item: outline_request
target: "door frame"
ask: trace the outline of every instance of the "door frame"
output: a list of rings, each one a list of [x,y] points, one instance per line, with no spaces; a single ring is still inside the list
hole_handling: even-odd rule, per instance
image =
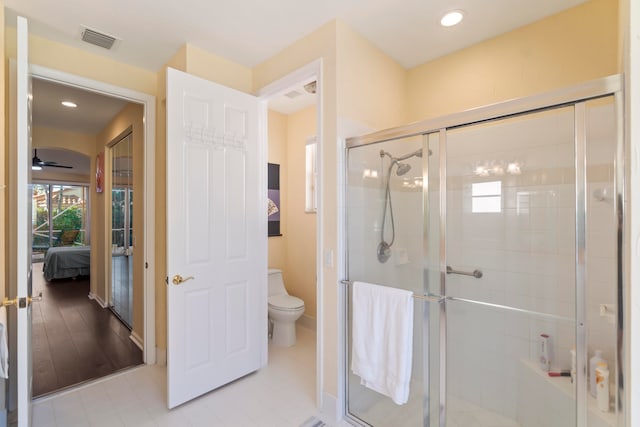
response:
[[[324,214],[323,207],[322,175],[323,171],[323,147],[325,142],[323,136],[323,59],[318,59],[295,70],[263,87],[256,94],[261,100],[268,101],[283,94],[297,84],[310,78],[315,78],[317,83],[316,96],[316,121],[318,150],[317,155],[317,168],[319,175],[317,182],[316,245],[316,408],[323,409],[324,371],[323,348],[324,344],[323,323],[323,285],[324,278],[322,259]]]
[[[148,268],[144,269],[143,296],[144,300],[143,351],[143,360],[145,364],[156,364],[156,351],[155,278],[156,274],[155,251],[155,156],[156,100],[155,96],[84,77],[30,63],[29,70],[32,77],[118,98],[143,105],[144,141],[144,194],[143,207],[144,227],[143,231],[144,249],[144,259]]]

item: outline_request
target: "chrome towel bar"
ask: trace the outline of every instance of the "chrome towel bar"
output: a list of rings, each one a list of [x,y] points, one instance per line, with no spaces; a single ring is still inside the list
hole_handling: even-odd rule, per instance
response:
[[[476,269],[471,272],[456,270],[454,270],[451,266],[447,266],[446,269],[446,273],[449,274],[456,274],[461,275],[472,276],[477,279],[478,279],[482,278],[483,274],[481,270]]]
[[[425,295],[413,294],[413,298],[425,301],[432,302],[440,303],[444,301],[445,299],[444,297],[433,295],[427,294]],[[341,280],[340,283],[346,285],[352,285],[353,283],[352,281],[348,280]]]

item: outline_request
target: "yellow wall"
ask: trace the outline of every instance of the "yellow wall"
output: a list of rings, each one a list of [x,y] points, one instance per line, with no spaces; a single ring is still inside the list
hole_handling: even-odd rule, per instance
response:
[[[323,289],[324,298],[323,315],[323,340],[324,344],[321,356],[324,368],[323,381],[325,392],[337,397],[338,381],[338,362],[341,356],[338,352],[338,316],[337,291],[338,275],[336,267],[337,229],[337,217],[338,202],[336,198],[337,178],[336,170],[337,158],[336,142],[338,137],[338,131],[336,63],[337,21],[332,21],[296,42],[268,60],[253,68],[254,90],[257,90],[322,57],[322,108],[323,122],[321,126],[321,139],[319,148],[324,166],[320,173],[322,182],[321,201],[324,214],[321,226],[323,230],[323,249],[333,251],[334,265],[330,267],[322,266],[323,281],[319,284]]]
[[[382,129],[407,124],[406,85],[406,70],[361,35],[340,21],[337,21],[337,100],[338,116],[369,128]]]
[[[96,139],[96,154],[103,150],[105,154],[105,180],[104,191],[100,193],[95,193],[95,174],[93,174],[91,183],[92,207],[91,223],[92,229],[91,273],[91,286],[92,292],[99,296],[104,302],[108,301],[108,289],[111,283],[111,274],[106,268],[110,265],[111,249],[111,225],[110,220],[111,198],[110,190],[111,180],[111,166],[109,148],[131,130],[133,139],[133,191],[134,205],[133,232],[134,244],[133,267],[133,332],[143,339],[143,315],[144,311],[143,302],[143,295],[144,243],[143,234],[144,172],[144,143],[143,106],[139,104],[128,103],[98,135]],[[91,170],[95,170],[96,159],[94,155]]]
[[[88,161],[95,156],[95,143],[96,139],[95,135],[85,134],[74,132],[39,126],[35,122],[32,131],[32,148],[53,148],[77,152],[86,155]],[[32,180],[51,181],[59,181],[88,184],[90,180],[89,174],[79,174],[66,172],[62,173],[53,168],[44,168],[40,171],[32,171]]]
[[[316,122],[316,107],[312,106],[288,116],[287,137],[287,198],[285,210],[287,214],[287,260],[284,278],[286,287],[289,293],[302,299],[305,303],[305,316],[316,318],[316,226],[317,214],[305,212],[305,168],[306,154],[305,149],[307,138],[317,135]]]
[[[617,73],[619,69],[617,58],[618,20],[617,0],[593,0],[582,5],[473,46],[424,64],[409,70],[407,96],[409,111],[409,121],[422,120],[514,98],[522,97]]]
[[[38,65],[93,79],[99,81],[134,90],[155,95],[157,74],[140,68],[115,61],[103,56],[94,54],[31,34],[29,34],[29,63]],[[9,58],[16,58],[16,27],[5,26],[5,55]]]
[[[268,238],[268,264],[269,268],[277,268],[283,270],[283,275],[286,282],[287,279],[286,273],[287,269],[287,242],[289,235],[289,222],[287,217],[289,210],[287,206],[287,198],[289,193],[287,178],[289,169],[287,155],[288,137],[287,132],[288,116],[271,110],[268,110],[268,163],[275,163],[280,165],[280,189],[281,205],[284,209],[281,210],[281,230],[282,236],[273,236]]]

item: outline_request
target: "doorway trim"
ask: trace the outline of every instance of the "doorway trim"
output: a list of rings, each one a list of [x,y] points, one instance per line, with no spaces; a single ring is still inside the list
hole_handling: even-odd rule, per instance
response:
[[[323,372],[323,311],[323,288],[322,284],[324,279],[322,264],[323,232],[322,225],[324,221],[322,182],[323,160],[323,76],[322,72],[323,66],[323,59],[318,59],[293,71],[258,90],[256,95],[263,101],[267,101],[285,93],[293,86],[309,78],[315,78],[317,83],[316,96],[316,124],[318,149],[317,166],[320,176],[317,182],[316,245],[316,405],[318,409],[323,409]]]
[[[144,224],[143,232],[145,269],[144,270],[143,296],[144,300],[144,319],[143,332],[144,336],[143,355],[144,364],[156,364],[155,282],[155,182],[155,146],[156,100],[155,96],[76,75],[30,63],[29,70],[32,77],[66,85],[109,96],[118,98],[143,105],[144,149],[144,167],[145,171],[144,182],[143,218]]]

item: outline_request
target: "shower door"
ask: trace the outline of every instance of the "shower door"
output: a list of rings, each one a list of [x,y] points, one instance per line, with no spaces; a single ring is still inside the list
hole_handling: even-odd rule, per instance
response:
[[[349,205],[347,220],[349,277],[356,280],[409,290],[417,294],[424,293],[423,264],[424,257],[423,246],[423,163],[426,158],[415,155],[423,146],[425,137],[419,136],[360,147],[348,152],[348,177],[347,198]],[[347,375],[347,391],[350,411],[357,420],[375,426],[422,426],[423,414],[424,378],[423,371],[423,319],[426,307],[422,302],[415,302],[413,329],[413,363],[410,387],[409,403],[401,406],[396,405],[388,398],[361,385],[360,379],[349,370]],[[388,247],[390,257],[378,257],[382,247]],[[350,299],[352,286],[346,285],[345,289]],[[348,330],[351,331],[351,319],[349,315]],[[390,156],[397,159],[410,156],[406,159],[394,161]],[[351,363],[351,351],[346,362]]]
[[[576,289],[583,289],[576,279],[576,196],[580,191],[576,167],[574,107],[566,107],[456,128],[430,138],[430,148],[439,155],[439,162],[432,162],[439,171],[438,227],[433,227],[440,240],[438,256],[442,280],[432,282],[430,291],[446,297],[441,315],[445,325],[432,335],[432,347],[439,349],[439,360],[440,382],[446,390],[438,394],[446,426],[496,425],[505,426],[576,426],[577,418],[576,389],[569,377],[549,377],[548,372],[570,371],[572,366],[571,350],[577,348],[577,296]],[[585,376],[573,380],[581,386]]]
[[[612,95],[519,111],[468,123],[455,123],[416,135],[381,141],[355,142],[347,151],[347,273],[345,292],[347,307],[347,412],[352,422],[375,426],[437,426],[602,427],[623,425],[620,409],[623,376],[618,354],[622,329],[618,322],[622,283],[619,276],[622,208],[619,202],[623,179],[618,167],[622,158],[619,99]],[[360,379],[351,372],[351,283],[357,280],[414,291],[415,303],[412,374],[409,401],[401,406],[360,384]],[[599,349],[608,364],[610,397],[600,407],[590,388],[589,358]],[[391,243],[386,257],[378,256],[382,245]],[[422,157],[411,155],[421,149]]]

